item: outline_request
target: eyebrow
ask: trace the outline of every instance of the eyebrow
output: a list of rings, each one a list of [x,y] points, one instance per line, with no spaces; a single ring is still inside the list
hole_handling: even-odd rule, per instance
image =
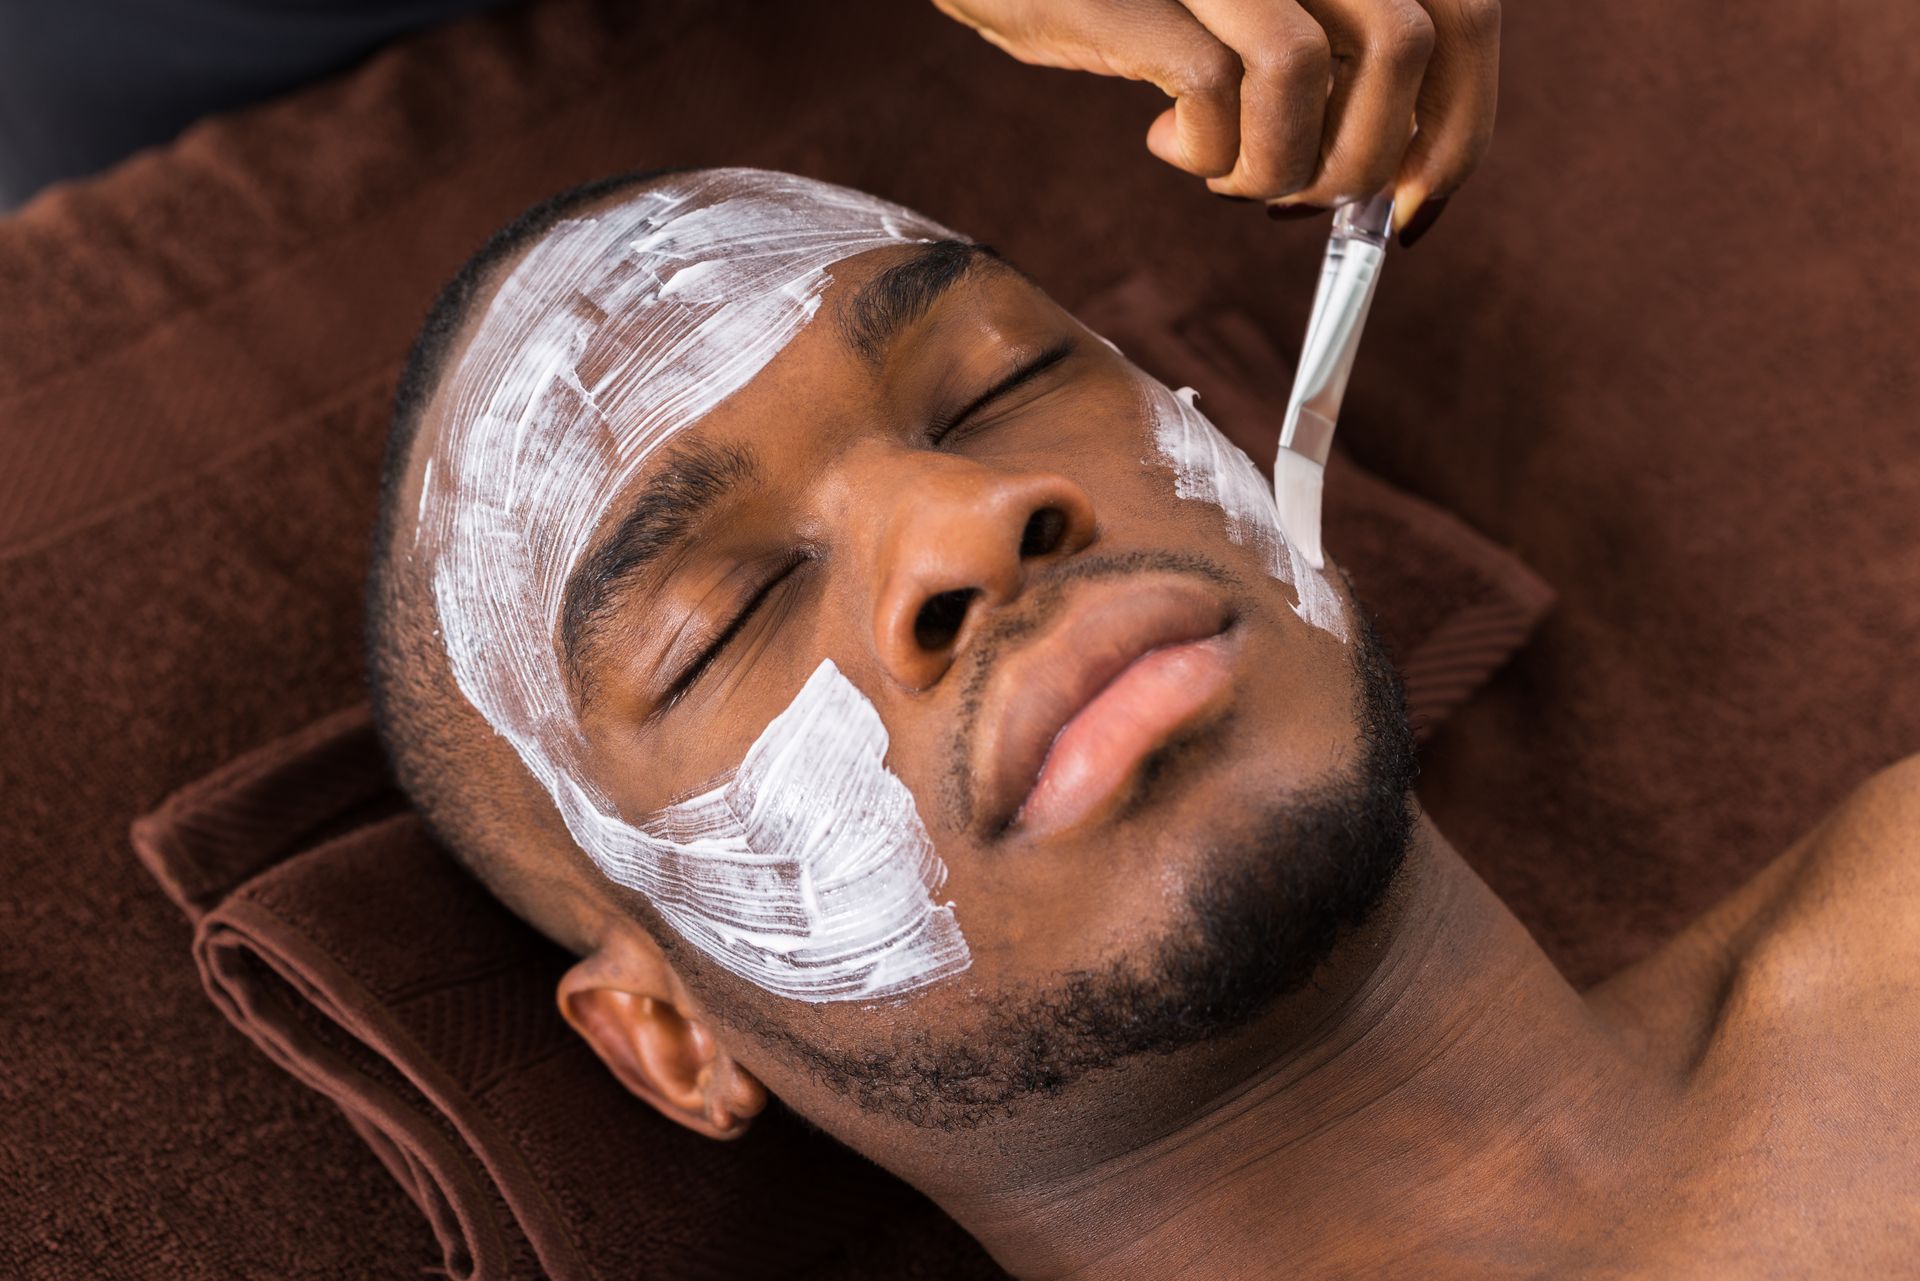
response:
[[[742,445],[691,441],[674,447],[644,492],[615,525],[573,569],[563,590],[558,645],[564,670],[577,699],[583,704],[592,696],[586,667],[599,629],[612,613],[618,597],[635,576],[683,544],[723,501],[761,478],[758,456]]]
[[[839,330],[846,345],[870,363],[878,364],[901,331],[925,314],[937,300],[979,264],[986,263],[1010,270],[1014,269],[991,245],[948,239],[921,244],[913,256],[874,275],[839,310]]]
[[[620,595],[635,577],[683,544],[724,500],[761,478],[758,456],[745,447],[694,441],[674,447],[644,493],[571,572],[563,590],[558,643],[562,667],[575,698],[583,707],[594,695],[588,665],[601,627],[612,615]],[[838,310],[839,332],[846,345],[871,363],[877,364],[900,334],[981,262],[1017,271],[989,245],[951,239],[920,244],[913,256],[874,275]]]

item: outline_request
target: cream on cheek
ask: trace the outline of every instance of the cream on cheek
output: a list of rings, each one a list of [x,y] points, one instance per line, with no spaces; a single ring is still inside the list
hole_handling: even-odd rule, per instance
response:
[[[498,291],[448,384],[449,413],[424,473],[414,553],[428,558],[443,642],[458,686],[547,791],[579,846],[610,880],[644,894],[676,931],[723,968],[778,995],[811,1002],[900,996],[969,967],[970,954],[950,908],[934,900],[946,876],[905,785],[884,766],[888,736],[874,707],[831,661],[824,661],[728,777],[638,824],[627,822],[583,768],[586,751],[554,645],[566,581],[608,508],[654,452],[752,379],[812,320],[834,263],[872,249],[951,236],[934,222],[865,194],[783,174],[749,170],[710,170],[668,179],[594,216],[561,222],[524,257]],[[624,337],[613,358],[586,363],[596,336],[617,323]]]
[[[1222,509],[1229,536],[1235,543],[1252,546],[1262,555],[1270,575],[1296,589],[1295,613],[1304,620],[1345,643],[1350,638],[1339,596],[1321,572],[1289,543],[1282,530],[1272,488],[1249,457],[1214,427],[1197,406],[1197,394],[1188,387],[1175,392],[1143,374],[1160,462],[1174,472],[1175,493],[1182,499],[1205,501]]]

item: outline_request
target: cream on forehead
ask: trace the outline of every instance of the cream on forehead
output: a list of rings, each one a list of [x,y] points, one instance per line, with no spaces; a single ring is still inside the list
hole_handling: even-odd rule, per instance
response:
[[[946,875],[903,783],[885,768],[886,732],[870,702],[827,660],[726,779],[637,826],[625,820],[583,769],[587,743],[576,720],[555,644],[565,583],[607,510],[654,453],[749,382],[806,326],[819,308],[832,264],[875,248],[952,237],[948,230],[906,209],[855,191],[775,172],[726,168],[670,177],[593,215],[557,223],[501,284],[446,387],[445,427],[424,472],[415,550],[431,560],[433,598],[456,683],[552,797],[573,838],[609,879],[644,894],[673,928],[725,969],[780,995],[814,1002],[901,995],[968,967],[971,957],[950,908],[933,900]],[[594,336],[616,320],[631,337],[608,366],[585,367]]]

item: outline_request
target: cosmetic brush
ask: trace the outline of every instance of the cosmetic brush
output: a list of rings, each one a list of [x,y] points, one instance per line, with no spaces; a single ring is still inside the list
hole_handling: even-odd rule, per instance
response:
[[[1390,190],[1365,200],[1342,204],[1336,211],[1281,433],[1273,471],[1275,496],[1282,531],[1290,545],[1317,569],[1325,566],[1320,532],[1324,473],[1344,393],[1376,285],[1392,220],[1393,202]]]

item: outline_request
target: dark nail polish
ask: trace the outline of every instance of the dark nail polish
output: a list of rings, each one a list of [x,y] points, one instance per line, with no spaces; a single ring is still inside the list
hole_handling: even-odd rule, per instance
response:
[[[1403,248],[1409,248],[1427,232],[1437,220],[1446,207],[1449,197],[1432,198],[1423,203],[1399,234],[1399,242]]]
[[[1311,205],[1291,205],[1269,204],[1267,208],[1267,216],[1271,219],[1277,221],[1300,220],[1314,217],[1326,213],[1324,209]]]
[[[1216,197],[1223,200],[1238,203],[1254,203],[1254,199],[1252,198],[1218,192],[1212,192]]]

